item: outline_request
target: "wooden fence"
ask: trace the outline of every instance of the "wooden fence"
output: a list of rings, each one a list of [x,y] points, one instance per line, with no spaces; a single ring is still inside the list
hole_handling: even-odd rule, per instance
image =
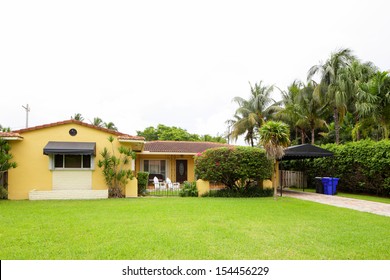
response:
[[[297,171],[280,170],[280,184],[283,188],[288,187],[307,188],[307,180],[306,176],[303,172]]]

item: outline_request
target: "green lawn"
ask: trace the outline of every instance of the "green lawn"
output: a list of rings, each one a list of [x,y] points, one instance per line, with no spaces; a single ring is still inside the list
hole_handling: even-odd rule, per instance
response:
[[[376,202],[380,202],[390,204],[390,198],[380,197],[375,196],[371,195],[367,195],[355,194],[344,193],[338,192],[337,195],[338,196],[350,198],[372,201]]]
[[[296,259],[390,259],[390,218],[381,216],[284,197],[275,201],[271,198],[239,199],[207,198],[164,198],[117,199],[86,201],[0,201],[0,259],[81,259],[85,260],[112,259],[156,260],[197,259],[213,260],[228,259],[275,259],[279,260]]]

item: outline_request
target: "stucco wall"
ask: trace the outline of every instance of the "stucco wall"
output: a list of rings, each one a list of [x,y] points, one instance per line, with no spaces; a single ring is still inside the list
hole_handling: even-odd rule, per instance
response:
[[[92,190],[107,190],[101,170],[97,165],[99,159],[101,159],[100,152],[106,146],[110,151],[111,145],[107,139],[110,135],[110,133],[73,123],[69,123],[20,133],[23,138],[21,141],[10,141],[11,147],[11,152],[14,157],[14,161],[18,164],[17,168],[10,170],[8,179],[9,199],[28,199],[30,191],[34,189],[38,191],[48,191],[52,190],[53,182],[52,171],[49,166],[49,156],[43,154],[43,149],[49,141],[87,142],[96,142],[96,157],[94,161],[94,166],[92,171],[86,171],[92,173]],[[120,144],[125,145],[127,143],[119,143],[116,136],[113,134],[115,152]],[[71,128],[75,128],[78,132],[76,136],[72,136],[68,133]]]

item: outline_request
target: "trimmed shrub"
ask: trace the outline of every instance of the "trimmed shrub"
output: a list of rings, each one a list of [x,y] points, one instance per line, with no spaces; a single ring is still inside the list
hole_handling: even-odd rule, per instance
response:
[[[148,183],[149,173],[147,172],[139,172],[137,173],[138,185],[138,194],[141,195],[145,195],[146,191],[146,188]]]
[[[268,197],[273,196],[273,190],[272,188],[262,189],[260,188],[256,185],[252,185],[245,188],[239,188],[231,189],[227,188],[219,190],[212,190],[207,193],[203,194],[202,197],[218,197],[233,198],[254,197]]]
[[[316,176],[321,177],[336,177],[340,178],[337,188],[340,191],[351,193],[363,193],[384,196],[390,196],[390,140],[385,140],[377,142],[370,140],[364,140],[357,142],[351,142],[343,145],[329,144],[320,146],[334,153],[334,157],[322,158],[311,160],[289,162],[283,162],[283,166],[289,169],[300,170],[307,172],[308,176],[308,182],[309,186],[314,186],[314,179]]]
[[[0,185],[0,199],[7,199],[8,197],[8,192],[6,188]]]
[[[267,159],[264,149],[249,147],[222,147],[218,148],[209,149],[200,154],[195,157],[195,173],[197,178],[208,181],[222,183],[231,189],[235,188],[248,187],[256,181],[261,182],[272,177],[273,167],[271,161]]]
[[[198,195],[198,191],[196,186],[196,182],[191,182],[185,181],[183,185],[183,188],[180,190],[179,195],[182,197],[197,197]]]

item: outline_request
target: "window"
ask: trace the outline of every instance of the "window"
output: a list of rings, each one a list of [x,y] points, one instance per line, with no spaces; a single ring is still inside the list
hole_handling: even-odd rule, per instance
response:
[[[144,160],[143,169],[144,172],[148,172],[151,174],[159,174],[163,175],[164,179],[166,178],[166,161],[164,160]]]
[[[65,168],[86,169],[90,169],[91,167],[91,155],[75,155],[69,154],[71,155],[65,154],[55,154],[54,157],[54,168]]]

